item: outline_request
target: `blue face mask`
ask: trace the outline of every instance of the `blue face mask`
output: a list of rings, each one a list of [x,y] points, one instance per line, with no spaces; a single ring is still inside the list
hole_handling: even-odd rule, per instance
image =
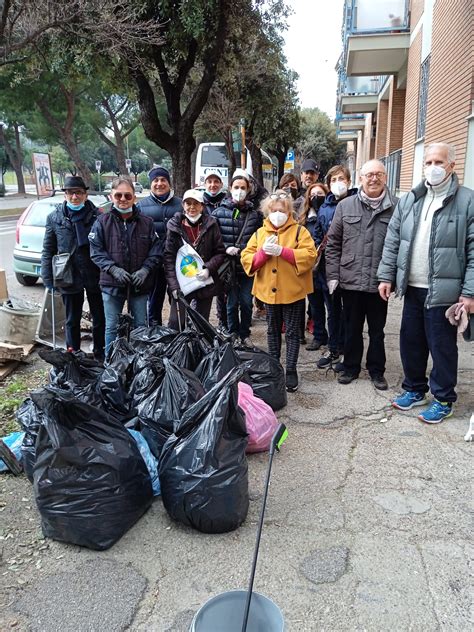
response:
[[[79,211],[83,209],[85,205],[85,203],[83,202],[79,204],[75,205],[69,202],[66,202],[68,209],[72,211]]]
[[[123,215],[130,214],[133,212],[133,204],[132,206],[125,209],[116,207],[115,204],[113,208],[119,213]]]

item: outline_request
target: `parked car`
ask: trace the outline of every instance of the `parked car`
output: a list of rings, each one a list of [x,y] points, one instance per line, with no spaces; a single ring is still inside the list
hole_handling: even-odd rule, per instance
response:
[[[141,183],[137,182],[134,183],[135,192],[138,193],[142,193],[143,191],[143,187]]]
[[[16,241],[13,254],[13,267],[17,281],[23,286],[31,286],[35,284],[40,276],[41,268],[41,256],[47,216],[62,202],[58,195],[34,201],[28,206],[19,219],[16,226]],[[111,209],[112,204],[109,200],[107,195],[101,194],[89,194],[88,199],[102,212],[106,212]]]

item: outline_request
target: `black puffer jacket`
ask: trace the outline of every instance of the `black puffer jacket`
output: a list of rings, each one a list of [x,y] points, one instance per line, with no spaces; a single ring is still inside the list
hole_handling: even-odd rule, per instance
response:
[[[263,216],[260,211],[255,210],[250,202],[246,202],[243,208],[239,208],[231,198],[226,198],[220,206],[212,214],[218,221],[222,236],[225,248],[236,246],[242,251],[246,246],[250,238],[263,224]],[[240,263],[240,254],[235,257],[237,265],[237,272],[244,274],[243,268]],[[247,216],[248,218],[241,238],[237,244],[237,241]]]
[[[165,274],[170,292],[179,288],[175,269],[177,253],[184,241],[191,244],[201,257],[214,280],[214,285],[207,286],[188,295],[188,300],[195,298],[205,298],[216,295],[220,291],[217,270],[224,261],[225,257],[225,249],[217,221],[209,215],[203,215],[198,238],[193,245],[190,241],[188,235],[182,223],[183,219],[183,213],[177,213],[168,223],[168,229],[165,248],[164,259]]]
[[[175,197],[172,190],[165,201],[161,201],[151,193],[148,197],[142,199],[138,202],[137,206],[142,215],[150,217],[154,223],[154,228],[156,233],[160,239],[164,243],[166,236],[166,230],[168,221],[178,212],[182,211],[182,199],[176,196]]]
[[[206,191],[203,195],[204,205],[207,213],[211,215],[215,209],[219,207],[227,196],[227,192],[224,190],[220,192],[214,197],[210,196]]]
[[[134,205],[132,216],[125,221],[114,208],[109,213],[98,218],[89,235],[89,239],[91,246],[91,256],[93,260],[100,269],[100,287],[126,287],[114,279],[108,270],[114,265],[122,268],[131,273],[136,271],[143,267],[149,270],[149,274],[144,284],[136,294],[146,294],[151,290],[154,284],[154,271],[161,263],[161,248],[151,219],[142,215]]]
[[[73,286],[60,289],[61,293],[69,294],[77,293],[85,289],[99,291],[99,270],[91,259],[89,243],[77,249],[76,229],[70,219],[65,200],[47,218],[41,262],[41,276],[46,287],[53,287],[52,258],[55,254],[64,253],[71,253],[75,247],[72,257],[72,265],[74,282]],[[86,212],[83,225],[88,233],[90,231],[99,214],[98,210],[88,199],[85,204]]]

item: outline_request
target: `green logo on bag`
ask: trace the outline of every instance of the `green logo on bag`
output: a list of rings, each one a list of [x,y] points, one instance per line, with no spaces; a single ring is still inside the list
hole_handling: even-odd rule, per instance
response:
[[[183,276],[188,277],[194,277],[198,272],[198,264],[193,256],[187,255],[182,258],[180,265],[180,271]]]

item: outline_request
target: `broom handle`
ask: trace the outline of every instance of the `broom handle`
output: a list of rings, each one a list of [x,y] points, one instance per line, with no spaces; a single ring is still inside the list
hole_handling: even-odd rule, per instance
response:
[[[263,525],[265,511],[268,492],[273,458],[275,449],[273,444],[270,449],[270,456],[265,485],[264,495],[256,541],[254,553],[253,562],[245,608],[242,628],[242,632],[246,632],[252,595],[255,574],[259,550],[261,536]]]

